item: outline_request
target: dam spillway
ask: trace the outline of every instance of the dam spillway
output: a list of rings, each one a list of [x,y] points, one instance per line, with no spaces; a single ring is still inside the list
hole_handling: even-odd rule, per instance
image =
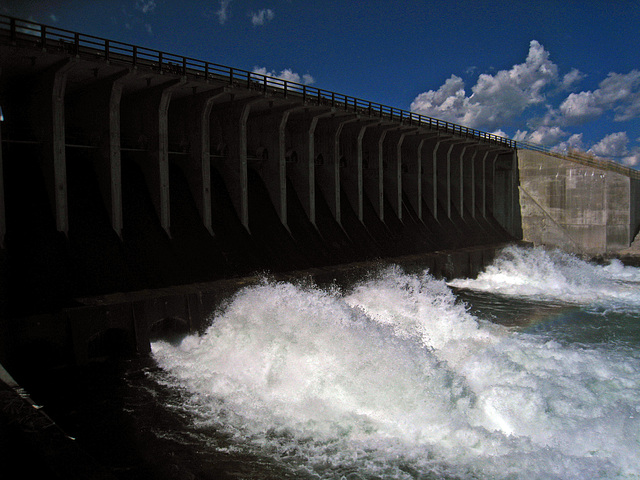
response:
[[[3,314],[9,316],[37,313],[68,305],[76,297],[208,281],[262,270],[285,271],[378,258],[504,242],[520,236],[515,143],[507,139],[367,101],[224,66],[2,16],[0,98],[4,120],[1,125],[3,190],[0,194]]]

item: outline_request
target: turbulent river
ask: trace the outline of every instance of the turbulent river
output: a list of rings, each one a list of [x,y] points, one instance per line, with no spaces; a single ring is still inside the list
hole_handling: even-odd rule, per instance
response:
[[[149,374],[157,383],[175,391],[165,406],[182,414],[194,448],[247,459],[291,475],[312,478],[559,478],[640,478],[640,270],[615,262],[602,267],[558,252],[510,247],[476,279],[436,280],[427,271],[410,274],[395,266],[386,267],[348,287],[325,288],[267,281],[241,290],[212,316],[212,324],[203,335],[186,337],[180,344],[153,343],[153,357],[161,368]]]
[[[159,341],[152,344],[153,365],[128,378],[130,383],[143,382],[146,393],[158,403],[148,424],[150,438],[175,447],[158,447],[159,460],[179,472],[193,471],[193,478],[207,478],[207,466],[225,478],[422,479],[640,479],[640,269],[614,262],[599,266],[559,252],[535,248],[509,247],[475,279],[435,280],[427,271],[410,273],[397,266],[386,266],[347,286],[319,287],[315,285],[267,281],[240,290],[211,316],[211,326],[201,335],[185,337],[180,343]],[[144,416],[145,405],[129,405],[132,414]],[[159,420],[165,413],[175,419],[168,423]]]

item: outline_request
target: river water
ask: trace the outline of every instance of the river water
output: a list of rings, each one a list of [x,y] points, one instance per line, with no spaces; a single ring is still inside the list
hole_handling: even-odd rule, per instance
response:
[[[436,280],[426,271],[386,265],[351,285],[326,287],[269,281],[244,288],[212,314],[212,325],[201,335],[188,336],[180,342],[154,342],[151,362],[125,373],[128,396],[121,413],[135,424],[137,442],[145,444],[147,468],[122,467],[122,478],[173,478],[474,479],[640,479],[640,269],[615,262],[599,266],[562,253],[536,248],[509,247],[475,279]]]

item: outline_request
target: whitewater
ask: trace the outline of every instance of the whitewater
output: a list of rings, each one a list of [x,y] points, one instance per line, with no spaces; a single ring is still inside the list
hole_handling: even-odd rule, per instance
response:
[[[177,393],[166,400],[166,408],[183,414],[194,449],[275,465],[295,478],[352,479],[394,478],[401,479],[640,479],[640,269],[614,262],[600,266],[564,253],[536,248],[508,247],[476,279],[437,280],[426,270],[414,274],[394,264],[372,272],[352,285],[323,287],[308,283],[277,282],[266,278],[260,283],[240,290],[212,315],[210,327],[202,334],[186,336],[180,343],[159,341],[151,346],[159,369],[148,372],[156,383]]]

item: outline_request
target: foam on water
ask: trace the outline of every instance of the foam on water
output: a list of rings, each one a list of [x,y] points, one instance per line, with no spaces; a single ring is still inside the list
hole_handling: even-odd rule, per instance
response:
[[[347,292],[268,281],[241,291],[213,319],[211,327],[201,336],[189,336],[177,347],[161,341],[153,344],[153,354],[166,374],[161,380],[184,390],[183,403],[175,407],[189,411],[197,427],[212,427],[230,440],[211,440],[212,447],[266,455],[297,472],[305,472],[321,478],[640,478],[640,355],[634,352],[565,345],[542,335],[530,335],[477,319],[458,301],[446,284],[427,275],[410,275],[395,267],[365,280]]]
[[[592,304],[605,304],[613,308],[629,306],[635,309],[640,305],[640,268],[625,266],[618,260],[613,260],[607,267],[590,263],[558,250],[548,251],[540,247],[526,248],[512,246],[505,249],[492,265],[474,279],[456,279],[449,282],[451,286],[512,296],[555,300],[583,305]]]

